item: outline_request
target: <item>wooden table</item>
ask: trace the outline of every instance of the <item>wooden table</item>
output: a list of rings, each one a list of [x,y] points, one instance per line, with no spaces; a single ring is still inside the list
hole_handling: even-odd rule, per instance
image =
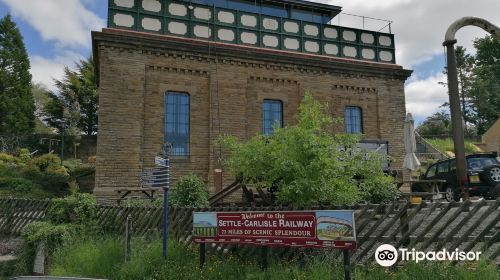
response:
[[[425,190],[420,192],[400,193],[404,196],[414,196],[431,197],[430,200],[437,200],[443,198],[445,193],[440,191],[442,187],[446,182],[446,180],[438,179],[425,180],[423,179],[419,179],[415,180],[405,180],[398,182],[398,189],[404,184],[410,184],[410,191],[413,185],[417,185],[422,186],[426,186]]]
[[[125,199],[128,195],[133,194],[138,194],[142,196],[143,195],[150,199],[154,198],[155,191],[156,192],[161,190],[161,188],[119,188],[121,189],[116,189],[115,191],[120,197],[117,201],[119,205],[121,201]]]

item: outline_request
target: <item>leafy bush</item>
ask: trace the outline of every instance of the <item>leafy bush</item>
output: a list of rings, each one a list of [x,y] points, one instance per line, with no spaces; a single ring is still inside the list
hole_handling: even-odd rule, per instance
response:
[[[202,207],[208,205],[208,193],[203,182],[202,178],[193,174],[180,178],[175,187],[171,192],[170,202],[175,206],[198,207]]]
[[[57,198],[52,200],[47,210],[46,219],[52,223],[57,224],[69,223],[80,224],[86,224],[91,223],[96,220],[97,210],[97,202],[95,197],[89,194],[77,193],[64,198]]]
[[[321,203],[348,204],[363,200],[376,203],[389,200],[395,195],[396,189],[391,177],[384,175],[381,167],[382,158],[374,153],[369,154],[368,160],[365,159],[365,153],[356,149],[356,143],[360,140],[360,135],[344,134],[336,134],[332,132],[336,121],[327,115],[327,107],[322,105],[309,94],[306,94],[299,108],[299,119],[297,125],[288,126],[283,128],[276,127],[272,136],[257,135],[244,143],[239,143],[235,137],[226,136],[219,139],[219,143],[228,149],[229,158],[225,160],[225,164],[235,176],[239,177],[246,183],[259,185],[277,191],[277,196],[280,201],[300,205]]]
[[[19,158],[16,157],[12,155],[5,153],[0,153],[0,162],[7,163],[9,163],[16,164],[20,162]]]
[[[61,163],[61,159],[57,155],[50,153],[49,154],[45,154],[41,156],[34,158],[31,163],[38,168],[39,171],[52,173],[64,175],[68,175],[68,173],[66,169]]]
[[[23,178],[13,177],[0,177],[0,189],[4,188],[5,189],[9,189],[18,192],[22,193],[25,192],[29,192],[32,190],[33,186],[33,182],[29,180]]]
[[[26,163],[30,161],[31,159],[31,155],[28,149],[22,148],[19,152],[19,160],[24,163]]]

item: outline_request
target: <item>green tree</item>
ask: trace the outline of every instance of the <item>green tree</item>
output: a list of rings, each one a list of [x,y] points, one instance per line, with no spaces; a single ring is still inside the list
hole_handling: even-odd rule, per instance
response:
[[[92,56],[86,60],[81,60],[76,63],[76,70],[72,70],[67,67],[64,70],[64,78],[61,80],[55,80],[55,84],[58,89],[58,93],[49,93],[50,101],[46,104],[44,112],[45,116],[45,121],[60,132],[64,132],[74,134],[80,131],[88,135],[95,134],[97,131],[98,89],[95,83],[94,66]]]
[[[491,36],[478,39],[473,43],[477,50],[475,66],[473,70],[474,78],[471,88],[471,102],[476,114],[476,118],[475,122],[479,135],[488,130],[491,126],[500,116],[500,39]]]
[[[31,88],[31,83],[30,64],[26,49],[20,32],[16,25],[12,20],[10,15],[7,15],[0,20],[0,133],[18,134],[31,133],[35,126],[35,117],[34,113],[35,109]]]
[[[277,196],[280,201],[300,205],[319,203],[329,203],[338,204],[353,203],[361,201],[380,202],[390,200],[396,191],[391,177],[384,175],[381,167],[382,159],[375,154],[369,154],[369,160],[366,160],[367,155],[355,148],[360,135],[344,134],[333,134],[331,128],[335,121],[326,113],[328,109],[313,98],[311,94],[306,94],[300,106],[298,124],[282,128],[275,127],[275,133],[271,136],[258,135],[243,143],[239,142],[235,137],[227,136],[220,138],[221,144],[228,149],[229,157],[223,162],[233,174],[241,178],[243,182],[277,190]]]
[[[466,129],[468,129],[469,125],[475,123],[475,112],[472,106],[471,101],[471,87],[474,78],[473,73],[473,68],[475,64],[475,57],[467,53],[465,48],[461,46],[457,46],[455,50],[456,61],[457,67],[457,72],[459,91],[461,109],[463,118],[466,125]],[[445,102],[441,107],[449,108],[449,102]],[[445,66],[444,74],[447,74],[447,70]],[[447,83],[439,83],[441,84],[447,87]]]
[[[451,135],[452,131],[450,115],[445,111],[435,112],[432,116],[427,117],[425,121],[417,127],[417,131],[421,136],[428,137],[435,137],[440,136]]]

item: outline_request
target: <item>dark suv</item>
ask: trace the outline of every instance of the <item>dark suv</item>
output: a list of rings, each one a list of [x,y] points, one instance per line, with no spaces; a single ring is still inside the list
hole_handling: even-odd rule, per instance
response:
[[[495,198],[499,195],[495,189],[500,188],[500,162],[497,154],[471,154],[466,156],[467,164],[467,180],[465,187],[471,196],[482,196],[488,198]],[[455,159],[449,159],[440,161],[430,166],[421,178],[425,180],[433,180],[440,179],[446,181],[439,191],[444,193],[446,200],[450,201],[454,200],[458,201],[460,197],[460,190],[457,180],[456,167],[456,163]],[[428,191],[427,187],[423,184],[412,186],[412,191]]]

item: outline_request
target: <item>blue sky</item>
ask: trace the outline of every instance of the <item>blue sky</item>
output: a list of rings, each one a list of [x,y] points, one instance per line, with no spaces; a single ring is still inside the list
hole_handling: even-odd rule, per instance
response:
[[[316,0],[343,7],[345,13],[355,14],[392,20],[392,31],[395,35],[397,63],[408,69],[415,70],[412,76],[406,83],[405,90],[407,111],[413,113],[417,123],[438,110],[440,105],[448,99],[446,89],[437,83],[446,79],[441,73],[445,63],[442,43],[446,29],[454,21],[463,16],[475,16],[484,18],[499,26],[498,13],[500,9],[500,0],[477,0],[472,2],[468,0]],[[22,32],[30,58],[33,78],[34,82],[41,82],[49,88],[54,89],[52,78],[61,78],[65,66],[73,67],[75,61],[89,56],[91,52],[90,30],[99,30],[105,26],[107,15],[107,0],[0,0],[0,17],[10,13]],[[484,31],[474,27],[467,27],[457,33],[458,42],[473,53],[472,42],[474,38],[486,36]],[[362,28],[359,18],[341,15],[339,19],[333,20],[334,25],[340,21],[340,25]],[[377,30],[386,23],[365,19],[365,29]]]

